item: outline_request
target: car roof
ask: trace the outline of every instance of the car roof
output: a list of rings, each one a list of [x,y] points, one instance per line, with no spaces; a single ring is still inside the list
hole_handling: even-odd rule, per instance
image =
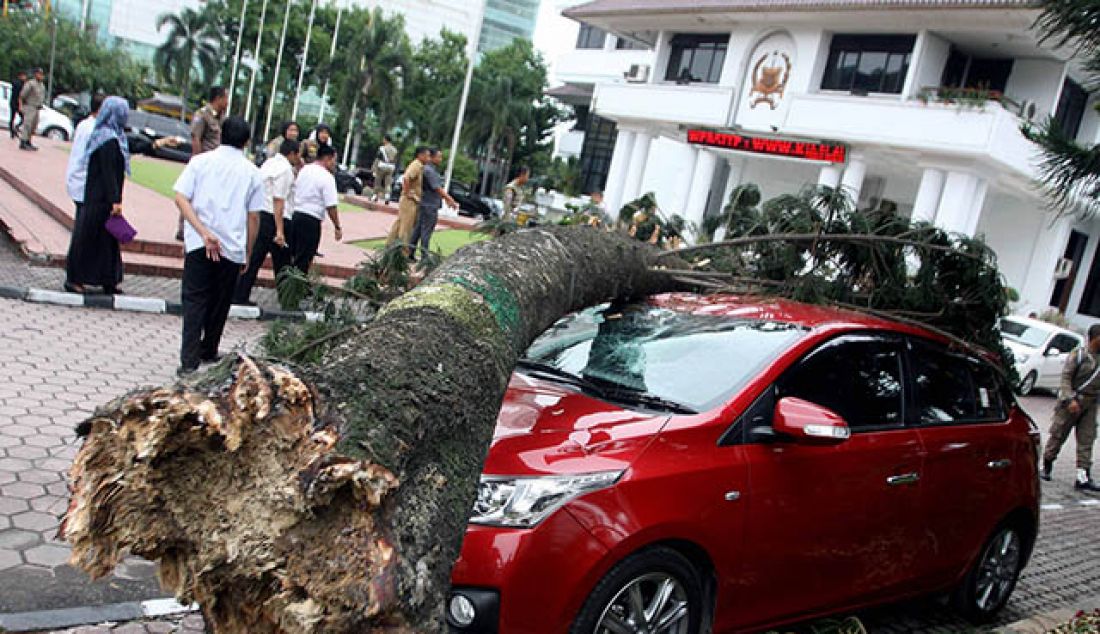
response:
[[[1084,338],[1081,334],[1048,322],[1042,320],[1016,315],[1009,315],[1002,318],[1007,319],[1046,331],[1070,335],[1076,338],[1083,340]]]

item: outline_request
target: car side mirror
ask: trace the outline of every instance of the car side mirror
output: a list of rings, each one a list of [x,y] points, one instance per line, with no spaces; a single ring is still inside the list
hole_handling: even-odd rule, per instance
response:
[[[778,433],[791,438],[798,442],[825,444],[842,442],[850,438],[850,429],[843,417],[829,409],[803,399],[792,397],[786,397],[779,400],[776,405],[773,417],[773,427]]]
[[[1055,356],[1059,356],[1062,352],[1057,349],[1053,348],[1049,348],[1045,351],[1044,356],[1049,357]]]

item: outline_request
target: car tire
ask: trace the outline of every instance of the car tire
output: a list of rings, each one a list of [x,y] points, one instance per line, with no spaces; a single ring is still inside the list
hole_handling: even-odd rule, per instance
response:
[[[1037,375],[1035,371],[1031,371],[1023,379],[1018,386],[1017,390],[1020,396],[1027,396],[1034,390],[1037,379]]]
[[[953,592],[951,598],[952,607],[965,618],[976,624],[989,623],[1006,604],[1018,580],[1026,558],[1027,538],[1019,523],[1005,522],[997,527],[990,538],[983,545],[978,557],[960,584]]]
[[[698,634],[702,628],[704,588],[699,573],[688,559],[676,551],[665,547],[655,547],[632,555],[619,563],[604,576],[586,600],[570,630],[570,634],[594,634],[603,630],[644,632],[657,631],[673,634]],[[671,620],[672,627],[647,629],[647,622]],[[632,596],[641,596],[643,609],[640,613],[630,608]],[[613,620],[616,628],[606,625]]]
[[[68,141],[68,135],[64,129],[57,127],[51,127],[44,130],[43,136],[56,141]]]

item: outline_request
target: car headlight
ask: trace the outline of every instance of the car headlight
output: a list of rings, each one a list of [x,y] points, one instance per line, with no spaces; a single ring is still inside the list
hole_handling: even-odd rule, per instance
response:
[[[531,527],[536,525],[569,501],[583,494],[613,485],[621,477],[623,470],[566,476],[515,477],[482,476],[470,523],[509,527]]]

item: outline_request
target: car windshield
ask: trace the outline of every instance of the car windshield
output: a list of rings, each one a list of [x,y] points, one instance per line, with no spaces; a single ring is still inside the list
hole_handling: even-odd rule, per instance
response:
[[[520,367],[547,367],[563,378],[571,376],[602,388],[611,388],[617,402],[630,402],[630,395],[636,395],[638,403],[664,402],[677,405],[684,411],[701,412],[722,404],[765,366],[805,333],[805,329],[791,324],[773,321],[740,319],[726,316],[692,314],[644,304],[632,304],[625,306],[597,306],[563,318],[532,343]]]
[[[1033,348],[1038,348],[1044,343],[1050,334],[1051,331],[1008,318],[1002,318],[1000,321],[1000,330],[1004,338],[1012,342]]]

